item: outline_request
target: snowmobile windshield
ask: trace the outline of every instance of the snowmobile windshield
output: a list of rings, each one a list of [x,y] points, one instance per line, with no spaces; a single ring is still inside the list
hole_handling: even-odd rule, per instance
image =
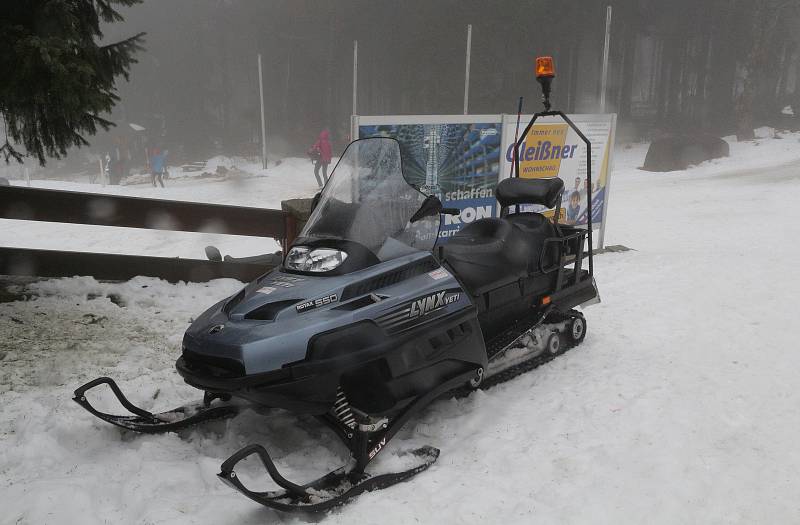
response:
[[[437,238],[441,219],[437,212],[423,217],[414,217],[423,205],[427,197],[408,182],[403,175],[399,142],[390,138],[369,138],[354,141],[348,146],[335,167],[330,179],[321,193],[319,201],[300,236],[310,239],[335,239],[355,242],[367,248],[382,262],[415,252],[432,250]]]

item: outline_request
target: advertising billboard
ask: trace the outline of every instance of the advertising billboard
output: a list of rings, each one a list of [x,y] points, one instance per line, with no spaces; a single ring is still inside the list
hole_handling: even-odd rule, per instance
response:
[[[358,117],[358,138],[385,136],[396,138],[400,143],[404,174],[410,183],[416,186],[425,194],[438,196],[445,207],[457,208],[462,211],[458,216],[444,215],[440,233],[440,241],[456,233],[465,224],[483,218],[496,216],[497,210],[494,189],[498,181],[501,162],[501,122],[499,116],[486,118],[474,117],[442,117],[418,116],[414,117]]]
[[[439,241],[445,241],[464,225],[478,219],[500,215],[493,190],[499,181],[510,176],[513,159],[513,146],[516,129],[516,115],[420,115],[414,116],[353,116],[353,135],[361,138],[384,136],[396,138],[400,143],[404,171],[407,178],[424,193],[438,195],[444,206],[461,210],[460,216],[444,216]],[[546,117],[537,120],[524,139],[519,151],[521,178],[540,178],[559,177],[564,180],[565,188],[559,220],[567,224],[586,225],[589,190],[587,182],[585,145],[565,121],[557,117]],[[613,149],[616,121],[614,114],[568,116],[591,142],[592,180],[591,194],[593,227],[601,229],[597,246],[602,247],[611,171],[613,167]],[[523,132],[533,115],[522,115],[519,132]],[[541,212],[551,218],[555,212],[531,206],[527,210]]]
[[[562,196],[561,222],[574,225],[586,225],[588,220],[587,212],[589,190],[586,169],[586,146],[574,130],[559,117],[539,118],[524,138],[518,152],[521,178],[548,178],[558,176],[564,181],[565,190]],[[568,116],[591,142],[592,188],[592,220],[594,228],[602,228],[607,208],[608,189],[612,160],[616,115],[610,114]],[[513,146],[516,129],[516,117],[505,116],[503,126],[503,147],[504,155],[502,171],[503,177],[508,176],[513,162]],[[529,211],[539,211],[550,217],[554,215],[554,210],[546,211],[532,205]],[[520,134],[533,115],[521,117]]]

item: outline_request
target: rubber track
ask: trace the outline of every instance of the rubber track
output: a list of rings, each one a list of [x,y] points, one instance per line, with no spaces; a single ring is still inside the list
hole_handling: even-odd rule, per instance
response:
[[[562,337],[562,345],[560,351],[554,354],[546,351],[532,358],[484,379],[480,386],[476,388],[464,386],[446,393],[446,397],[464,398],[476,390],[487,390],[497,385],[508,381],[524,373],[534,369],[558,357],[577,345],[570,338]],[[529,329],[536,326],[539,322],[522,321],[513,326],[508,330],[491,340],[487,346],[487,352],[489,360],[523,334]],[[545,318],[544,324],[557,323],[578,316],[583,316],[580,312],[571,309],[568,313],[552,312]],[[565,339],[569,342],[564,343]]]

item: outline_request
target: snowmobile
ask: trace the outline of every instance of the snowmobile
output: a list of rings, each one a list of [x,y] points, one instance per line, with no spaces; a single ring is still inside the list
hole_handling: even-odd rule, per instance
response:
[[[130,402],[111,378],[101,377],[75,390],[74,400],[93,414],[114,425],[141,432],[175,431],[209,419],[233,416],[246,406],[278,408],[314,416],[337,435],[353,455],[349,464],[308,484],[297,484],[282,476],[265,447],[255,443],[238,451],[221,465],[220,479],[258,503],[284,511],[320,511],[342,503],[360,493],[390,486],[420,473],[436,461],[440,451],[428,445],[407,454],[407,470],[373,475],[366,469],[407,421],[436,399],[490,387],[549,360],[580,343],[586,336],[586,319],[575,307],[598,301],[591,250],[591,209],[587,228],[559,224],[563,180],[508,178],[495,187],[501,217],[479,219],[466,225],[445,244],[437,245],[442,214],[458,214],[460,210],[445,208],[437,196],[424,194],[404,177],[400,145],[394,138],[357,139],[347,147],[318,197],[309,220],[279,266],[208,309],[186,331],[176,368],[186,383],[205,392],[203,402],[154,415]],[[238,462],[257,455],[278,490],[253,491],[235,473]],[[113,415],[100,411],[87,401],[86,392],[105,383],[131,415]],[[542,116],[561,116],[590,144],[564,113],[547,110],[535,115],[522,135]],[[528,204],[556,210],[552,222],[539,212],[518,210]],[[591,163],[587,153],[587,178],[591,189]],[[513,163],[519,175],[519,159]]]

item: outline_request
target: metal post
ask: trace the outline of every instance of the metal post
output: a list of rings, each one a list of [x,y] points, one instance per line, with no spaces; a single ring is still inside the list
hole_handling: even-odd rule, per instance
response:
[[[258,54],[258,64],[259,86],[260,103],[261,113],[261,131],[262,153],[262,168],[267,169],[267,153],[266,130],[263,87],[262,63],[261,54]]]
[[[600,113],[606,113],[606,94],[608,70],[610,36],[610,30],[612,11],[612,7],[607,5],[603,57],[601,81],[600,106]]]
[[[352,115],[357,115],[357,81],[358,59],[358,41],[354,39],[353,46],[353,83],[352,106]]]
[[[464,99],[463,112],[464,116],[468,114],[469,81],[470,73],[471,45],[472,26],[470,23],[467,27],[466,59],[465,76]]]

